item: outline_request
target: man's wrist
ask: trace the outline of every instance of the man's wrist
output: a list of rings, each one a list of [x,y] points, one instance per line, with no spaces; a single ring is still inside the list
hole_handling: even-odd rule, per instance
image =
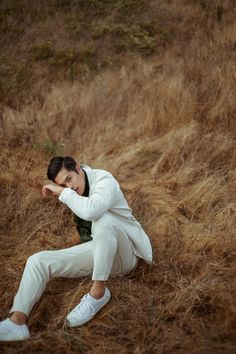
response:
[[[61,195],[64,190],[63,186],[62,188],[61,186],[58,192],[59,196]]]
[[[71,188],[65,187],[59,196],[59,200],[63,202],[63,203],[67,203],[65,202],[72,197],[70,196],[73,195],[75,193]]]

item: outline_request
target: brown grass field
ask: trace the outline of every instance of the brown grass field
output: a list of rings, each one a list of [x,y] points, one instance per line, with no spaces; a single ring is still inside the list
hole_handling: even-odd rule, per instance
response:
[[[80,162],[94,167],[110,170],[118,180],[135,215],[151,238],[154,254],[154,264],[149,266],[141,262],[133,273],[125,277],[110,279],[108,284],[113,296],[112,301],[88,324],[79,328],[70,329],[64,328],[64,318],[91,285],[90,279],[54,279],[50,281],[41,300],[35,307],[29,319],[31,339],[25,342],[0,344],[0,353],[67,353],[222,354],[236,353],[236,118],[236,5],[234,1],[150,1],[153,10],[161,16],[162,22],[171,27],[173,39],[165,45],[161,43],[152,54],[147,56],[133,51],[120,54],[119,63],[78,80],[58,79],[60,73],[65,67],[57,68],[51,81],[46,79],[48,72],[45,62],[32,62],[35,78],[34,85],[28,87],[24,98],[20,89],[3,96],[0,126],[0,160],[1,166],[0,185],[0,266],[0,319],[6,317],[19,284],[27,257],[40,250],[65,248],[77,243],[78,239],[70,211],[54,199],[42,199],[41,188],[46,179],[46,170],[49,159],[55,154],[72,155]],[[5,42],[4,49],[8,56],[19,53],[24,39],[22,35],[15,45]],[[24,34],[29,43],[30,34],[38,35],[34,25]],[[55,22],[51,18],[51,32]],[[105,52],[107,42],[102,43]],[[41,22],[38,31],[43,27]]]

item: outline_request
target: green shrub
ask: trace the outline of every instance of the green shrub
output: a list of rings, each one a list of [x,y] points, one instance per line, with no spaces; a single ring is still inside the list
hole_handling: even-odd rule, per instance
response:
[[[99,66],[101,67],[101,69],[107,68],[112,66],[114,64],[113,60],[110,56],[106,56],[102,61]]]
[[[43,60],[47,61],[50,65],[57,66],[67,66],[73,64],[78,58],[78,53],[73,50],[57,50],[53,49],[50,41],[46,41],[41,43],[40,44],[33,47],[33,56],[35,60]]]
[[[115,34],[116,38],[116,43],[115,45],[117,49],[126,51],[131,50],[136,50],[144,52],[148,54],[152,53],[154,51],[155,45],[155,41],[153,37],[149,32],[137,25],[132,26],[130,27],[123,25],[118,25],[114,27],[113,33]]]
[[[35,46],[32,49],[33,51],[33,55],[34,59],[39,60],[46,60],[54,56],[54,51],[53,49],[50,41],[46,41],[41,43],[40,44]]]
[[[33,144],[33,149],[41,151],[47,155],[52,156],[61,155],[63,152],[65,146],[64,145],[64,144],[56,142],[50,138],[48,137],[46,137],[42,142]]]
[[[55,66],[65,66],[72,65],[78,58],[78,53],[74,52],[73,50],[69,51],[65,51],[61,50],[62,51],[54,51],[54,53],[52,57],[48,59],[49,64]]]
[[[65,79],[72,81],[77,80],[75,79],[81,78],[79,79],[86,77],[91,72],[89,67],[87,64],[79,63],[74,63],[68,67],[65,74]]]
[[[83,59],[87,59],[90,58],[95,57],[96,53],[96,51],[92,44],[93,43],[89,44],[82,50],[80,54],[80,57],[83,61]]]
[[[149,8],[148,1],[146,0],[121,0],[117,1],[117,7],[120,13],[125,16],[131,16],[136,15],[140,13],[142,13]]]
[[[12,60],[8,60],[10,58],[0,57],[0,100],[5,101],[8,105],[13,99],[17,99],[18,94],[18,99],[23,96],[26,89],[30,87],[31,81],[31,75],[28,69],[27,64],[20,61]]]
[[[98,39],[105,36],[107,34],[111,32],[112,31],[112,27],[109,25],[103,23],[98,25],[97,25],[93,28],[92,33],[93,40],[94,39]]]

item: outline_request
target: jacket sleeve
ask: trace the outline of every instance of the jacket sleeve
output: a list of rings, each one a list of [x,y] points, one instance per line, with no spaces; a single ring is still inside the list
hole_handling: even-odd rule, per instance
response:
[[[84,197],[77,194],[76,192],[69,188],[65,188],[59,197],[59,200],[68,206],[76,215],[85,220],[92,221],[97,219],[109,210],[114,204],[118,195],[120,189],[118,183],[111,174],[104,176],[96,182],[92,192],[89,197]]]

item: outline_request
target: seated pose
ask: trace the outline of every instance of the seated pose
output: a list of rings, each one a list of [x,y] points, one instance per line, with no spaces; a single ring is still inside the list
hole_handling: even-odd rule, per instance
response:
[[[89,293],[83,296],[78,305],[66,316],[66,324],[71,327],[80,326],[91,320],[100,309],[110,301],[111,294],[105,283],[111,274],[121,276],[127,274],[135,268],[139,257],[143,259],[148,263],[152,263],[152,249],[149,238],[133,215],[116,180],[109,172],[98,169],[92,169],[87,166],[77,164],[73,158],[57,156],[50,161],[47,174],[48,178],[54,182],[43,186],[42,192],[43,196],[53,195],[58,196],[60,201],[68,206],[74,214],[77,229],[80,235],[82,243],[66,249],[43,251],[37,253],[29,257],[26,264],[19,288],[10,311],[11,317],[0,322],[0,341],[6,341],[23,340],[31,337],[26,321],[33,307],[42,295],[48,281],[53,277],[73,278],[91,276],[93,282]]]

